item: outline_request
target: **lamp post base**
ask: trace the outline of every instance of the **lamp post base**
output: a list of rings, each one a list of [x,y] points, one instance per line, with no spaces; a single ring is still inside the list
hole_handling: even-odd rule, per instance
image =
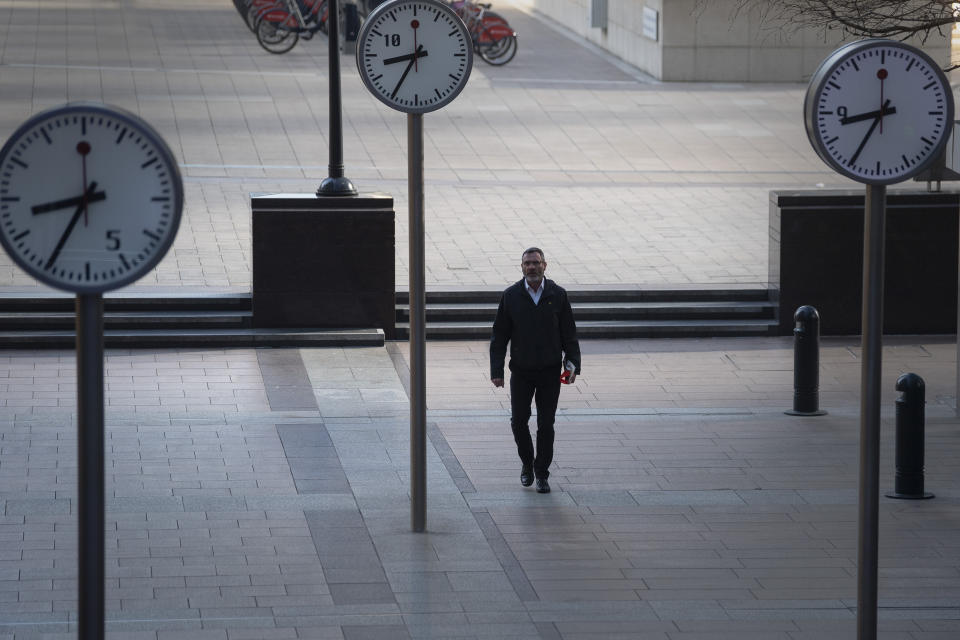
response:
[[[321,183],[316,192],[317,197],[340,196],[354,196],[359,193],[348,177],[327,177]]]

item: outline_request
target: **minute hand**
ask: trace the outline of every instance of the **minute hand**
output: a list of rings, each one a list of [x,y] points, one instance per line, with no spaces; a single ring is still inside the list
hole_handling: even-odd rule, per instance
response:
[[[415,53],[409,56],[409,62],[393,91],[391,95],[391,99],[395,98],[400,88],[422,50],[422,45],[420,45]]]
[[[877,116],[859,145],[855,152],[851,157],[847,165],[852,167],[856,162],[858,158],[872,134],[882,119],[878,116]]]
[[[382,60],[385,65],[393,64],[399,62],[408,61],[428,56],[428,52],[420,48],[417,52]]]
[[[44,269],[50,269],[56,261],[60,254],[66,242],[84,211],[86,211],[90,196],[96,193],[97,182],[91,182],[88,187],[84,197],[78,205],[66,228],[53,251],[44,266]]]
[[[882,109],[847,117],[840,119],[840,124],[843,125],[877,118],[896,113],[896,107],[889,106],[889,99]]]

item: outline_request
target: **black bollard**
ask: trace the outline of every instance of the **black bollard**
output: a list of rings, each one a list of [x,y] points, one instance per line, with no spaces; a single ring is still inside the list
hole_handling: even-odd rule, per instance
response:
[[[896,446],[895,461],[896,467],[894,492],[885,494],[890,498],[919,500],[933,498],[933,494],[924,491],[925,387],[923,379],[914,373],[907,373],[899,377],[894,388],[901,393],[896,402]]]
[[[804,416],[815,416],[824,415],[828,412],[819,409],[819,314],[815,308],[807,304],[798,308],[794,315],[794,392],[793,409],[784,412],[789,415]]]

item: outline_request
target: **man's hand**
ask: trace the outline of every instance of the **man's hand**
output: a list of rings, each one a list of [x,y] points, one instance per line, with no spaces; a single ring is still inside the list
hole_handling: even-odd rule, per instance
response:
[[[504,379],[502,378],[491,378],[491,381],[495,387],[504,387]]]
[[[567,380],[567,384],[572,384],[575,382],[576,378],[576,373],[575,373],[571,371],[569,376]]]

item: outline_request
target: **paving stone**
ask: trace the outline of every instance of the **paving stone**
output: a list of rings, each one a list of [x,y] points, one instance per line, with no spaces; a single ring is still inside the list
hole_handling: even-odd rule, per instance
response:
[[[411,638],[405,626],[391,625],[369,625],[365,626],[353,625],[344,625],[341,627],[343,634],[343,640],[401,640]]]

